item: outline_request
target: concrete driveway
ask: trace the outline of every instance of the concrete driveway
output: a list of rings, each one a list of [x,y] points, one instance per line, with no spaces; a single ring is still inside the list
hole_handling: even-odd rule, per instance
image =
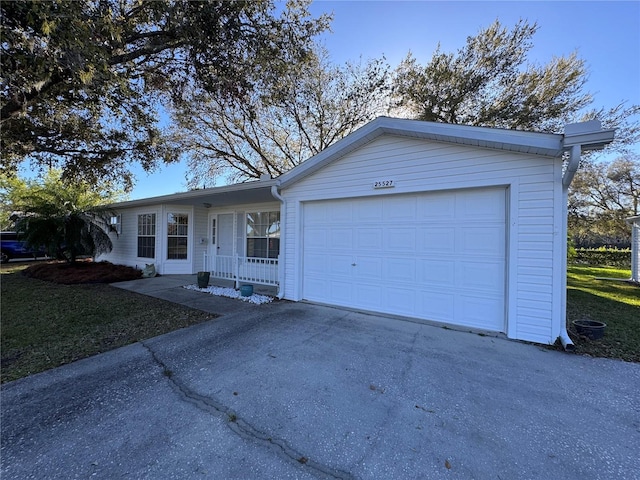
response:
[[[313,478],[410,479],[448,478],[503,479],[640,479],[640,365],[571,355],[517,342],[319,306],[280,302],[243,309],[215,320],[120,349],[2,386],[2,479],[130,478],[135,479],[302,479]]]

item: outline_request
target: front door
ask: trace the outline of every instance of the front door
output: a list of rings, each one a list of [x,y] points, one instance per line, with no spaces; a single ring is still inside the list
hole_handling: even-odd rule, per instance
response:
[[[223,278],[233,274],[233,254],[234,240],[233,236],[234,218],[234,213],[227,213],[225,214],[213,214],[211,220],[211,236],[212,240],[211,245],[212,251],[210,252],[213,262],[212,271]]]
[[[215,246],[216,250],[215,254],[223,256],[233,256],[233,213],[227,214],[217,214],[217,234]]]

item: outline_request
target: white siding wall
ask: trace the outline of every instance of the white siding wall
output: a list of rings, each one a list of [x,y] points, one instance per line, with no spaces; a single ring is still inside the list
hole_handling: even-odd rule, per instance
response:
[[[204,254],[207,252],[209,244],[211,240],[208,230],[208,216],[209,210],[203,207],[195,207],[193,217],[194,224],[193,253],[193,273],[204,270]]]
[[[162,209],[160,205],[152,206],[117,210],[121,217],[121,221],[122,227],[120,235],[111,234],[113,246],[112,251],[108,254],[100,256],[97,260],[105,260],[115,264],[126,265],[141,269],[147,264],[154,263],[158,268],[158,263],[160,256],[158,235]],[[137,252],[138,214],[156,213],[156,258],[152,259],[148,258],[137,258]]]
[[[102,256],[97,260],[105,260],[117,264],[127,265],[142,269],[147,264],[154,263],[159,273],[170,274],[188,274],[195,273],[204,269],[204,253],[211,253],[210,215],[221,213],[233,213],[237,214],[236,232],[237,252],[240,256],[245,254],[245,212],[254,211],[280,211],[280,205],[277,201],[263,204],[245,204],[228,207],[207,209],[198,205],[193,206],[183,205],[156,205],[149,207],[142,207],[119,209],[122,223],[122,232],[117,238],[115,234],[111,236],[114,248],[111,253]],[[166,240],[167,214],[172,212],[185,212],[189,214],[189,251],[187,260],[166,260]],[[138,214],[156,213],[156,257],[152,259],[137,258],[137,226]]]
[[[640,283],[640,219],[635,219],[631,225],[632,233],[632,261],[631,259],[632,280]]]
[[[301,300],[302,264],[302,227],[303,223],[301,202],[315,200],[494,186],[508,187],[507,315],[508,321],[507,335],[512,338],[549,344],[555,341],[561,296],[560,275],[553,270],[562,268],[558,254],[558,209],[562,204],[560,183],[561,163],[558,159],[400,137],[384,135],[282,191],[287,203],[284,249],[285,261],[285,299]],[[373,182],[393,179],[395,187],[388,189],[373,189]]]

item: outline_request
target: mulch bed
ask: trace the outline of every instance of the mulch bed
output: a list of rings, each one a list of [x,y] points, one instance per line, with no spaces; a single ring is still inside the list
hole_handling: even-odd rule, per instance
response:
[[[55,261],[34,264],[23,270],[23,275],[28,277],[51,282],[63,284],[81,284],[112,283],[122,281],[132,280],[141,278],[142,272],[132,267],[121,265],[117,265],[107,262],[94,262],[89,259],[84,259],[71,264],[67,262]]]

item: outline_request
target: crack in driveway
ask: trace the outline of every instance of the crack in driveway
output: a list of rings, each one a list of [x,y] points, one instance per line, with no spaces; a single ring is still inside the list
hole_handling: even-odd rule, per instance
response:
[[[244,439],[251,440],[269,448],[300,467],[309,469],[315,476],[343,480],[356,479],[351,473],[325,466],[305,456],[300,452],[291,447],[284,439],[276,438],[259,430],[241,418],[229,407],[211,397],[199,394],[177,379],[165,362],[161,360],[153,349],[142,340],[141,345],[149,352],[154,362],[161,367],[165,376],[171,385],[185,401],[210,414],[225,418],[227,426],[235,433]]]

